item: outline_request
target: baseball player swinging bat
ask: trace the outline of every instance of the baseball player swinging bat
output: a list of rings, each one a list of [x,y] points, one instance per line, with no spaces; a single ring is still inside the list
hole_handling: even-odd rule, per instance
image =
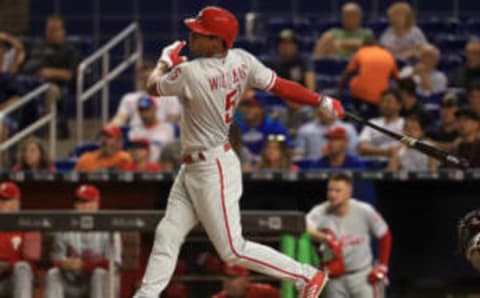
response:
[[[417,139],[391,131],[375,124],[356,115],[350,112],[345,111],[345,118],[349,118],[359,123],[369,126],[374,129],[379,131],[405,144],[409,147],[417,150],[440,161],[444,162],[449,165],[454,166],[461,169],[465,169],[469,168],[469,162],[466,160],[453,155],[446,152],[438,149],[431,145],[425,143]]]

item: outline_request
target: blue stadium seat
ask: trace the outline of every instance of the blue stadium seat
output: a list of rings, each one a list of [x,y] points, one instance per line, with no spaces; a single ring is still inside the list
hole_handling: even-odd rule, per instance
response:
[[[427,36],[430,39],[434,38],[436,35],[445,33],[454,34],[459,30],[459,26],[460,22],[457,18],[433,17],[428,18],[423,18],[418,21],[418,25]]]
[[[444,72],[448,73],[455,69],[464,63],[463,59],[460,55],[452,54],[450,55],[443,55],[439,62],[438,69]]]
[[[339,80],[339,76],[318,75],[317,75],[317,89],[321,90],[326,89],[330,89],[335,88],[338,86]]]
[[[314,65],[314,70],[317,74],[324,75],[333,75],[337,76],[341,74],[346,67],[348,63],[348,59],[340,58],[320,58],[322,59],[317,59],[313,61]]]
[[[445,35],[437,35],[435,38],[435,42],[440,49],[443,55],[444,54],[448,54],[452,53],[453,54],[461,52],[463,52],[465,48],[465,46],[469,39],[469,37],[465,35],[460,35],[449,34]]]
[[[242,48],[255,55],[259,55],[262,53],[266,52],[266,48],[267,46],[265,40],[260,39],[250,40],[244,37],[240,37],[236,40],[235,45],[235,47]]]
[[[77,162],[77,159],[58,159],[60,160],[55,160],[55,165],[56,171],[71,171],[75,169],[75,166]]]
[[[480,31],[480,20],[477,18],[471,18],[466,21],[465,27],[468,33],[474,34],[478,35]],[[473,1],[471,2],[476,2],[474,1]]]
[[[381,18],[368,20],[365,24],[365,27],[369,28],[374,32],[375,36],[379,37],[389,25],[388,20],[387,18],[383,17]]]
[[[322,34],[326,31],[334,27],[340,27],[341,25],[341,23],[339,19],[335,18],[328,18],[324,19],[320,19],[316,21],[314,25],[316,30],[318,34]]]
[[[97,143],[84,143],[86,144],[79,145],[75,147],[73,153],[73,157],[79,157],[85,153],[91,151],[97,150],[99,148],[99,144]]]
[[[312,160],[308,159],[304,159],[300,160],[294,161],[294,164],[300,168],[302,170],[307,170],[311,168],[312,164]]]

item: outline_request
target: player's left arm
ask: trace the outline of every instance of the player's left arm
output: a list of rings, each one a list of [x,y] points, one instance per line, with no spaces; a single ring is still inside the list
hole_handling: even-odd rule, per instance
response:
[[[163,49],[161,56],[158,61],[156,66],[150,75],[147,81],[147,91],[150,95],[155,96],[159,96],[161,95],[158,89],[160,82],[165,74],[171,69],[175,66],[185,61],[186,61],[186,57],[180,56],[180,52],[185,45],[186,45],[186,41],[176,41]]]
[[[368,277],[368,281],[373,284],[378,282],[384,280],[388,271],[388,266],[391,252],[392,238],[390,230],[387,224],[380,214],[372,207],[366,209],[366,214],[369,227],[370,231],[378,240],[378,264],[374,266]]]

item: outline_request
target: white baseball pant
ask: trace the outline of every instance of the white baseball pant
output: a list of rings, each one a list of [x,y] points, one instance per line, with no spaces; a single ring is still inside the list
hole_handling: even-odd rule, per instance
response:
[[[283,280],[293,282],[298,288],[302,288],[315,274],[318,270],[308,265],[301,264],[269,247],[245,240],[242,235],[239,201],[242,193],[242,176],[240,162],[232,149],[225,152],[223,145],[203,152],[206,160],[182,165],[169,195],[165,216],[160,222],[156,230],[154,244],[141,286],[134,298],[156,298],[166,286],[171,278],[181,246],[187,235],[198,222],[202,224],[219,255],[226,262],[243,266],[255,271]]]

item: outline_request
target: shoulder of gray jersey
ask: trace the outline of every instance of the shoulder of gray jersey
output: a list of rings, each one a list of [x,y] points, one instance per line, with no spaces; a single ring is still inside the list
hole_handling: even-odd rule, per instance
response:
[[[376,209],[370,204],[366,202],[364,202],[354,198],[351,198],[350,201],[351,206],[355,206],[353,207],[358,210],[362,213],[366,215],[370,215],[373,213],[377,213]]]
[[[328,201],[326,201],[319,204],[318,204],[311,208],[307,215],[322,216],[326,215],[327,213]]]

